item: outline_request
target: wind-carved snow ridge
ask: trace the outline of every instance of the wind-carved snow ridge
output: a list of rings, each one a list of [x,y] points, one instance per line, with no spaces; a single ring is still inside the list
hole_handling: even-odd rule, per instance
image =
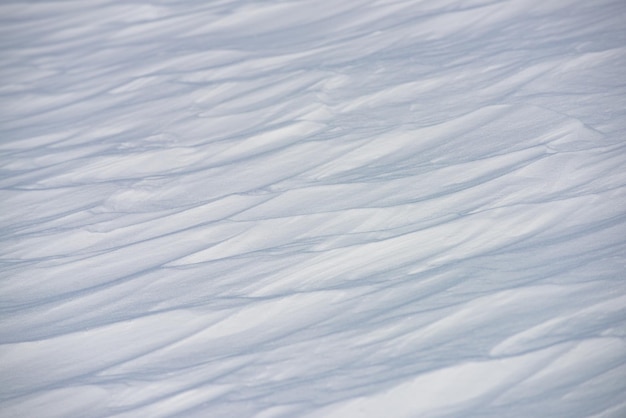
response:
[[[625,138],[626,9],[622,1],[449,0],[436,2],[393,0],[192,1],[5,2],[0,5],[1,140],[0,417],[622,417],[626,415]]]

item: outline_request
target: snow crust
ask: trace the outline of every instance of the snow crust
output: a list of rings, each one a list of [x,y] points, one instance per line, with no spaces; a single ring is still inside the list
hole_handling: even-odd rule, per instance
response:
[[[251,0],[5,1],[0,4],[0,251],[0,417],[626,417],[626,224],[626,4],[621,0],[437,0]]]

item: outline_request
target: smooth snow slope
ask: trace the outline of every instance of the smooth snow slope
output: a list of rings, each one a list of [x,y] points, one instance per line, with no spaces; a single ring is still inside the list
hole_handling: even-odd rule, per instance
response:
[[[624,1],[496,0],[399,0],[45,1],[5,0],[0,5],[1,152],[0,415],[6,417],[626,417],[626,141],[626,5]]]

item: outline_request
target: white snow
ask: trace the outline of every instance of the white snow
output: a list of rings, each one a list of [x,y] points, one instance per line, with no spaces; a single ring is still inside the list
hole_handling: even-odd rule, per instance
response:
[[[626,4],[621,0],[268,0],[6,1],[0,3],[0,417],[625,417],[626,410]]]

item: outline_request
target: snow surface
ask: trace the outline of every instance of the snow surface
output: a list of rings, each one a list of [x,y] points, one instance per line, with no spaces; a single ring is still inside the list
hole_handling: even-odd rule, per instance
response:
[[[626,3],[622,0],[225,0],[45,1],[5,0],[0,3],[1,145],[0,416],[14,417],[626,417]]]

